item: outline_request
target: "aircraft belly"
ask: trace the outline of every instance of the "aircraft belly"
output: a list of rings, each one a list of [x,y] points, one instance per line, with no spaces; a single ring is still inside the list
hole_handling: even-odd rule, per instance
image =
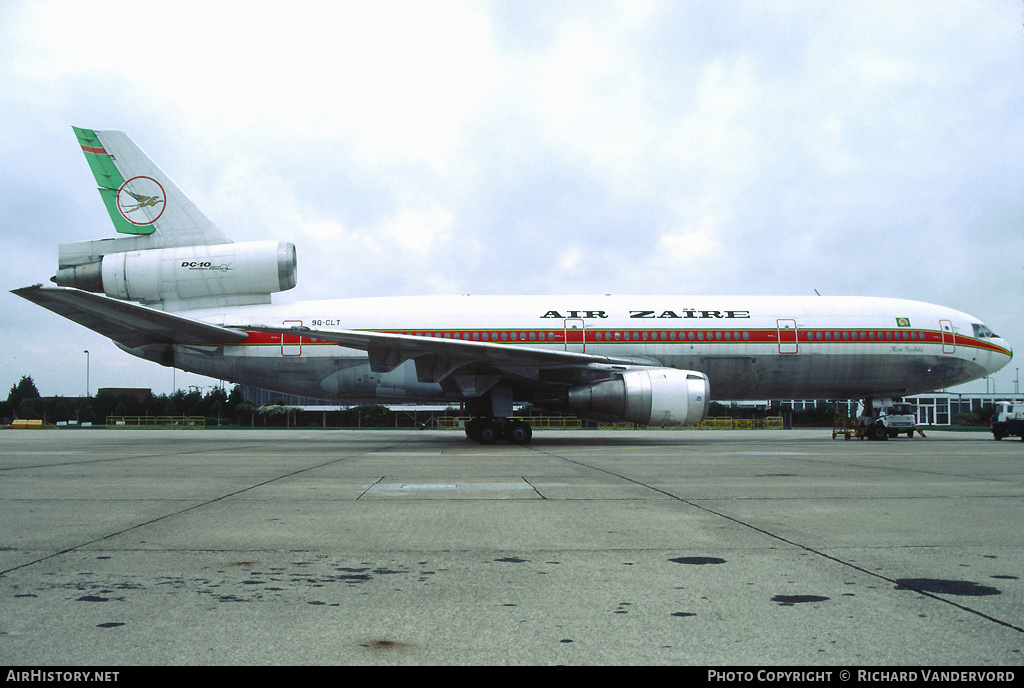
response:
[[[310,398],[339,401],[389,401],[393,402],[446,399],[440,384],[418,382],[415,364],[408,362],[387,373],[376,373],[371,370],[367,355],[358,351],[337,347],[319,351],[314,350],[294,356],[281,355],[279,347],[221,347],[206,349],[177,346],[151,346],[125,350],[134,355],[184,370],[237,383]]]
[[[270,355],[269,350],[239,350],[233,347],[226,347],[221,352],[204,354],[190,350],[186,347],[175,347],[175,365],[182,369],[222,379],[283,393],[320,398],[325,397],[320,381],[334,370],[332,363],[319,357]]]
[[[901,396],[931,391],[974,379],[983,374],[983,368],[975,363],[955,356],[860,355],[834,356],[810,353],[801,353],[790,356],[778,356],[681,357],[664,361],[672,367],[697,370],[708,375],[713,400],[861,398],[882,395]]]
[[[339,360],[339,366],[320,380],[320,387],[332,398],[344,399],[349,398],[386,400],[391,401],[438,399],[444,396],[440,384],[418,382],[415,365],[409,361],[389,372],[381,373],[372,371],[367,357]]]

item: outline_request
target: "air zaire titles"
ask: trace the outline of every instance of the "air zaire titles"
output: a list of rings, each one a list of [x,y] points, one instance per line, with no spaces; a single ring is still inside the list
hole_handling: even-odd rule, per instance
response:
[[[729,310],[723,311],[711,310],[683,309],[679,311],[664,310],[660,314],[653,310],[631,310],[629,317],[634,319],[647,318],[672,319],[750,319],[749,311],[741,310]],[[550,310],[540,317],[545,318],[557,319],[576,318],[607,318],[608,316],[605,311],[593,311],[589,310],[583,311],[573,310],[562,312],[555,310]]]

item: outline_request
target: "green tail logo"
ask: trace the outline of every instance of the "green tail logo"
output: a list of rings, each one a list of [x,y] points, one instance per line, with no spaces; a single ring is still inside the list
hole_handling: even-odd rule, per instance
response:
[[[145,235],[152,234],[155,230],[154,224],[163,213],[166,206],[166,195],[162,186],[149,176],[138,176],[125,180],[113,156],[107,152],[93,130],[73,127],[86,159],[98,185],[101,197],[117,232],[126,234]]]

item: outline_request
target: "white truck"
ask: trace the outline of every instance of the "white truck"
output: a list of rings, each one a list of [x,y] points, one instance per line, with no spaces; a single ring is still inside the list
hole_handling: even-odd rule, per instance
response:
[[[893,438],[905,433],[908,438],[912,438],[916,430],[917,420],[916,408],[913,404],[905,402],[897,402],[882,408],[875,423],[884,426],[887,436]]]
[[[1024,404],[1005,401],[995,402],[991,425],[991,429],[995,440],[1000,440],[1009,436],[1019,436],[1024,441]]]
[[[906,434],[907,438],[912,438],[917,429],[917,419],[916,408],[913,403],[899,401],[895,402],[889,399],[872,400],[870,406],[861,405],[857,420],[856,436],[861,439],[866,438],[872,440],[884,440],[897,437],[901,434]]]

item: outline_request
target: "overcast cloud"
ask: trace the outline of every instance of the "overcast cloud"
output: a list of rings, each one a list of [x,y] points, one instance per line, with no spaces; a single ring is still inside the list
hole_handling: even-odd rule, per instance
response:
[[[6,256],[0,295],[2,393],[27,373],[43,395],[82,395],[90,350],[90,387],[149,386],[157,393],[214,382],[134,359],[105,339],[5,291],[46,280],[56,271],[56,244],[111,236],[111,226],[70,126],[124,130],[235,240],[280,239],[297,244],[299,286],[274,300],[376,295],[539,293],[813,294],[894,296],[941,304],[972,313],[1024,351],[1024,5],[1018,0],[898,2],[372,2],[7,2],[0,3],[0,115],[4,136],[0,183],[0,224]],[[993,380],[997,392],[1013,392],[1017,359]],[[959,391],[986,391],[982,380]]]

